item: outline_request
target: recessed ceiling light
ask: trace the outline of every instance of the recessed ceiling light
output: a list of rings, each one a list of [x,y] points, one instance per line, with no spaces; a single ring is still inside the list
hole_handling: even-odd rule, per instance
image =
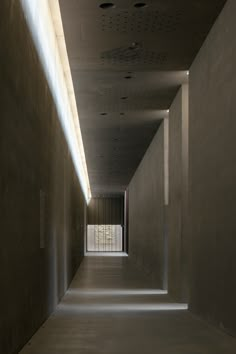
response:
[[[125,100],[129,98],[126,96],[121,97],[122,100]]]
[[[128,48],[130,50],[139,50],[140,48],[140,43],[136,42],[132,42]]]
[[[116,6],[112,3],[103,3],[98,6],[103,9],[108,9],[113,8]]]
[[[138,8],[142,8],[147,7],[147,4],[143,2],[139,2],[135,4],[134,3],[134,7]]]

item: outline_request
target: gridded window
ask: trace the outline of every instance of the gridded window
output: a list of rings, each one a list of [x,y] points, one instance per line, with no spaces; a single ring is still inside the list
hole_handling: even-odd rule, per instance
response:
[[[124,214],[124,200],[123,196],[118,196],[114,197],[97,197],[91,199],[87,209],[87,251],[94,252],[121,252],[123,248],[123,236]]]
[[[122,251],[122,226],[120,225],[88,225],[87,228],[87,251],[99,251],[103,252],[110,251],[118,252]]]

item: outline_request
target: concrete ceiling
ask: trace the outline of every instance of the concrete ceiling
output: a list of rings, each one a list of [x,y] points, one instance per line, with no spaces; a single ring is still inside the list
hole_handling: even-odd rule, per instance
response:
[[[62,18],[78,109],[91,189],[94,196],[122,193],[127,186],[152,139],[172,102],[180,85],[187,80],[187,72],[189,68],[221,9],[226,1],[222,0],[146,0],[147,7],[136,8],[134,4],[139,2],[134,0],[113,0],[114,7],[103,10],[100,6],[104,1],[90,0],[60,0]]]

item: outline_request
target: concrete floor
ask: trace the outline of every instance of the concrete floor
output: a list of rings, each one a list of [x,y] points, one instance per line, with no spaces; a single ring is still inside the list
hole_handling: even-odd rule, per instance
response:
[[[79,354],[107,353],[112,354],[155,354],[236,354],[236,340],[217,330],[201,320],[194,318],[185,308],[186,304],[176,304],[170,300],[164,291],[157,290],[147,276],[131,264],[128,257],[85,257],[85,258],[68,291],[56,311],[39,330],[21,352],[21,354],[56,354],[60,353]]]

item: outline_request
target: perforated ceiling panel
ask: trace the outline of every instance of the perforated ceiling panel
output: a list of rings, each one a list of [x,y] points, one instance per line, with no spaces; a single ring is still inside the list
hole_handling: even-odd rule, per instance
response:
[[[145,7],[135,7],[135,0],[113,0],[114,6],[100,6],[103,1],[93,0],[60,0],[62,17],[67,47],[77,102],[90,182],[94,195],[123,193],[153,137],[172,102],[180,85],[187,80],[187,71],[226,0],[147,0]]]
[[[117,32],[126,33],[131,32],[135,34],[150,34],[156,32],[170,33],[177,30],[179,24],[181,20],[181,14],[177,12],[177,13],[173,15],[157,10],[152,11],[148,10],[146,11],[142,11],[136,9],[128,11],[116,11],[118,12],[110,11],[109,13],[105,13],[101,14],[101,28],[103,32]]]
[[[143,44],[134,42],[130,46],[126,47],[122,47],[113,49],[109,51],[106,51],[101,54],[102,64],[105,65],[108,63],[112,65],[127,65],[125,66],[153,64],[161,66],[167,61],[167,53],[158,53],[154,51],[148,50],[143,48]]]

